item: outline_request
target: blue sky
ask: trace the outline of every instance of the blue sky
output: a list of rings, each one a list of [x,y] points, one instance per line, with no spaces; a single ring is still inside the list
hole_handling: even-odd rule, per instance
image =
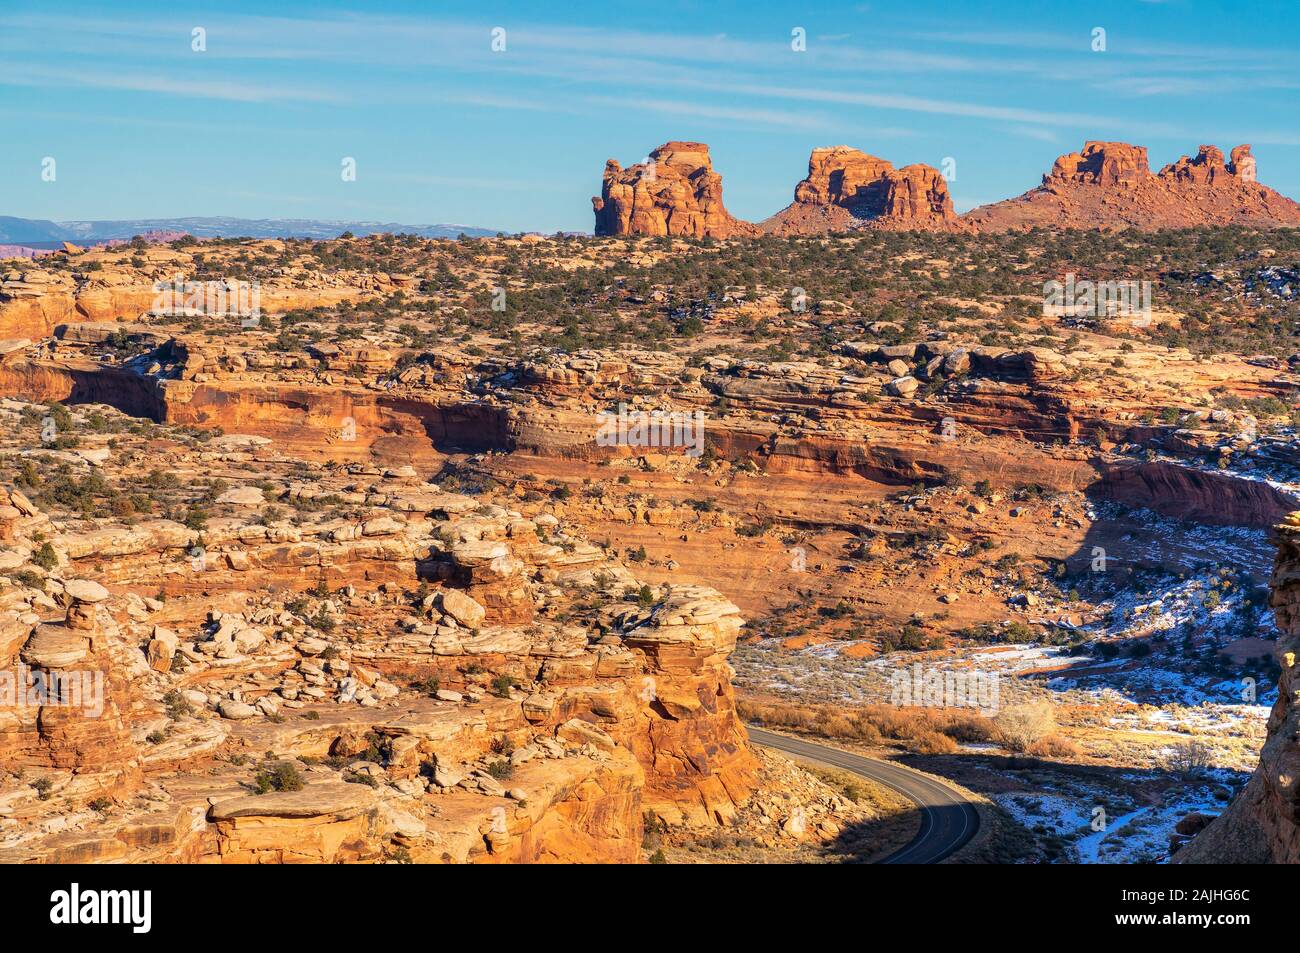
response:
[[[0,7],[0,214],[60,220],[215,215],[460,223],[513,230],[591,229],[590,203],[607,157],[629,165],[669,138],[709,142],[731,212],[758,220],[787,205],[813,146],[850,144],[896,163],[956,161],[952,190],[959,211],[1036,186],[1055,158],[1094,137],[1146,144],[1155,170],[1202,144],[1254,144],[1261,181],[1300,199],[1300,35],[1294,1],[1038,2],[688,3],[669,0],[629,3],[364,2],[118,2],[94,5],[7,0]],[[356,158],[356,181],[341,181],[342,157]],[[57,181],[40,180],[45,156],[57,159]],[[492,28],[505,28],[506,50],[492,51]],[[194,28],[206,30],[206,52],[191,50]],[[806,51],[790,48],[796,26],[806,33]],[[1105,51],[1092,50],[1096,27],[1105,29]]]

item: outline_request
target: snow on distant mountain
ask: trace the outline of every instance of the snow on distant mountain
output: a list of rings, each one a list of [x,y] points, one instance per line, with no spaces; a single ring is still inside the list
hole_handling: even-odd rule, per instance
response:
[[[219,237],[251,237],[255,238],[288,237],[322,239],[334,238],[346,231],[358,236],[380,233],[402,233],[431,238],[455,238],[462,234],[472,237],[496,235],[496,230],[455,224],[409,225],[391,223],[304,219],[250,219],[215,217],[58,222],[0,216],[0,243],[24,244],[68,241],[81,244],[117,239],[127,239],[146,232],[185,232],[200,238]]]

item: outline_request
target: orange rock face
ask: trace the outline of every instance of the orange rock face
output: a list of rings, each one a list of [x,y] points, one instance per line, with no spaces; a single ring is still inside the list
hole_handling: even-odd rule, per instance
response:
[[[911,164],[887,175],[888,189],[883,217],[909,224],[945,222],[955,218],[951,197],[948,190],[946,181],[938,170],[923,164]]]
[[[1171,177],[1176,180],[1202,186],[1227,185],[1232,174],[1221,150],[1212,145],[1200,145],[1196,158],[1183,157],[1162,169],[1160,175]]]
[[[0,615],[0,668],[6,672],[18,671],[31,679],[31,685],[11,685],[9,690],[23,693],[23,698],[5,696],[0,714],[0,754],[7,763],[33,767],[76,768],[88,788],[101,790],[130,786],[139,770],[125,712],[130,709],[128,675],[109,647],[117,630],[112,620],[98,612],[95,604],[108,594],[94,583],[77,582],[69,585],[65,621],[24,627],[19,619]],[[78,587],[86,587],[84,599]]]
[[[949,227],[956,219],[946,181],[938,170],[924,164],[914,164],[898,169],[887,161],[845,146],[814,149],[810,156],[808,176],[796,186],[794,203],[762,224],[764,231],[779,234],[811,234],[867,227],[902,228]]]
[[[759,235],[758,227],[730,216],[723,204],[721,176],[713,170],[707,144],[673,141],[664,144],[650,153],[649,160],[623,169],[613,158],[606,163],[601,197],[592,197],[596,235],[641,235],[727,238],[725,237]]]
[[[1279,548],[1271,581],[1271,601],[1280,635],[1275,655],[1281,667],[1277,700],[1269,716],[1267,737],[1260,755],[1260,764],[1244,789],[1225,811],[1173,857],[1179,863],[1268,863],[1291,864],[1300,862],[1300,795],[1297,791],[1297,772],[1300,768],[1300,706],[1297,702],[1297,653],[1300,649],[1300,514],[1292,513],[1278,529]]]
[[[1150,176],[1147,148],[1118,142],[1088,141],[1080,153],[1069,153],[1058,158],[1051,173],[1044,177],[1044,183],[1061,182],[1095,185],[1130,187],[1138,184]]]
[[[1256,182],[1256,161],[1250,151],[1251,147],[1248,143],[1238,146],[1231,151],[1231,169],[1242,182]]]
[[[885,175],[894,169],[890,163],[857,150],[842,146],[814,149],[810,155],[808,176],[795,187],[795,202],[811,204],[833,204],[849,208],[861,205],[880,205],[883,199]]]
[[[757,225],[735,219],[723,207],[721,177],[713,169],[706,144],[673,141],[653,151],[648,161],[624,169],[613,159],[607,163],[601,196],[593,198],[596,235],[643,235],[729,238],[762,234],[803,235],[849,232],[860,229],[997,231],[1036,227],[1120,227],[1153,228],[1237,224],[1257,227],[1300,226],[1300,204],[1257,182],[1257,166],[1249,145],[1237,145],[1227,158],[1219,147],[1202,144],[1194,157],[1184,156],[1153,174],[1146,147],[1121,142],[1087,141],[1081,150],[1060,156],[1037,189],[957,216],[945,177],[935,168],[920,163],[896,169],[890,162],[844,145],[812,150],[807,176],[796,185],[793,203]]]
[[[1080,152],[1060,156],[1040,187],[1018,197],[975,209],[962,218],[979,230],[994,231],[1034,227],[1130,227],[1146,229],[1237,224],[1255,227],[1300,226],[1300,204],[1257,182],[1256,162],[1247,144],[1235,147],[1226,161],[1222,150],[1212,145],[1201,145],[1194,157],[1184,156],[1153,174],[1150,170],[1146,148],[1118,142],[1088,141]]]

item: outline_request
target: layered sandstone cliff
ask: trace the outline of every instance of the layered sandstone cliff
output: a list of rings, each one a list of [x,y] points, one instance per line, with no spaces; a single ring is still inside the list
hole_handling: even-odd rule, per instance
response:
[[[757,227],[733,217],[723,205],[721,176],[713,170],[708,148],[704,143],[671,141],[652,151],[647,161],[623,169],[613,158],[606,163],[601,197],[592,197],[596,235],[641,235],[727,238],[760,234]]]
[[[17,575],[0,598],[0,669],[23,665],[35,680],[95,678],[74,703],[47,703],[35,692],[0,698],[0,755],[21,772],[0,782],[7,827],[0,834],[0,860],[89,861],[349,862],[399,857],[421,862],[637,861],[646,813],[672,824],[715,824],[730,818],[754,791],[758,766],[736,714],[727,660],[743,622],[738,609],[714,590],[694,585],[645,587],[602,550],[539,518],[428,487],[407,472],[354,467],[352,480],[292,485],[268,494],[288,503],[318,497],[358,504],[357,518],[267,523],[253,515],[268,491],[245,485],[222,497],[250,517],[211,519],[201,534],[169,519],[62,532],[22,495],[0,491],[0,553],[10,571],[48,533],[58,565],[39,590]],[[301,784],[259,792],[251,773],[267,751],[299,767]],[[224,442],[211,461],[234,455],[274,471],[279,455],[246,438]],[[315,601],[284,598],[306,577],[319,580]],[[79,577],[97,571],[107,586]]]
[[[1034,227],[1121,227],[1152,228],[1234,224],[1263,227],[1300,225],[1300,204],[1257,182],[1256,161],[1247,145],[1236,146],[1226,160],[1220,148],[1202,144],[1194,157],[1184,156],[1152,174],[1146,148],[1119,142],[1088,141],[1080,152],[1062,154],[1037,188],[1021,196],[975,209],[962,218],[978,229],[991,231]]]
[[[152,259],[141,269],[112,264],[94,271],[55,271],[36,268],[6,272],[0,282],[0,337],[47,337],[60,325],[89,321],[102,323],[145,318],[162,308],[177,316],[220,317],[227,313],[213,311],[211,307],[189,308],[184,291],[177,293],[168,288],[174,280],[183,280],[197,269],[189,256],[164,246],[148,252]],[[338,305],[342,301],[411,288],[412,280],[407,276],[371,275],[327,286],[316,273],[306,272],[258,282],[258,306],[270,312]],[[189,293],[203,295],[203,284],[191,284]],[[230,298],[236,297],[231,287]]]
[[[887,161],[846,146],[813,149],[810,157],[807,177],[796,186],[793,204],[760,224],[765,232],[784,235],[847,231],[864,227],[904,229],[949,228],[957,221],[946,180],[936,168],[916,163],[897,169]]]
[[[1295,512],[1277,527],[1278,549],[1271,581],[1271,601],[1280,635],[1275,654],[1281,666],[1277,700],[1268,719],[1268,732],[1255,774],[1227,810],[1174,855],[1175,863],[1300,863],[1300,669],[1296,665],[1300,652],[1300,512]]]

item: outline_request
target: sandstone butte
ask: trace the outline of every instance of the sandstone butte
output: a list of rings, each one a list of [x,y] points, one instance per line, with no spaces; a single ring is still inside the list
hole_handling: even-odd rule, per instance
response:
[[[624,169],[612,158],[606,163],[601,196],[592,198],[596,235],[641,235],[727,238],[759,235],[759,228],[730,216],[723,205],[721,176],[714,171],[707,144],[693,142],[671,141],[652,151],[647,161]]]
[[[1060,156],[1040,186],[1022,195],[956,215],[944,176],[935,168],[919,163],[896,168],[890,162],[846,146],[816,148],[811,152],[807,177],[797,184],[792,204],[757,225],[734,218],[723,207],[721,176],[714,171],[706,144],[670,141],[652,152],[649,162],[623,169],[613,159],[607,162],[601,197],[593,199],[597,235],[672,235],[723,238],[762,234],[793,235],[840,233],[865,228],[901,230],[1005,231],[1035,227],[1130,227],[1139,229],[1234,224],[1259,227],[1300,226],[1300,204],[1257,181],[1256,159],[1246,144],[1235,147],[1227,159],[1217,146],[1201,145],[1195,157],[1184,156],[1152,174],[1146,148],[1118,142],[1088,141],[1081,151]]]
[[[1220,148],[1202,144],[1195,157],[1184,156],[1152,175],[1146,148],[1123,143],[1088,141],[1081,152],[1060,156],[1039,187],[1017,197],[973,210],[962,218],[977,230],[994,231],[1041,226],[1090,228],[1097,227],[1159,228],[1233,224],[1259,227],[1300,226],[1300,204],[1257,181],[1256,161],[1247,144],[1235,147],[1226,161]]]
[[[896,229],[952,228],[957,219],[946,181],[938,170],[928,165],[914,164],[897,169],[887,161],[846,146],[814,149],[810,156],[807,177],[796,185],[793,204],[760,224],[766,233],[783,235],[847,231],[867,226]]]

